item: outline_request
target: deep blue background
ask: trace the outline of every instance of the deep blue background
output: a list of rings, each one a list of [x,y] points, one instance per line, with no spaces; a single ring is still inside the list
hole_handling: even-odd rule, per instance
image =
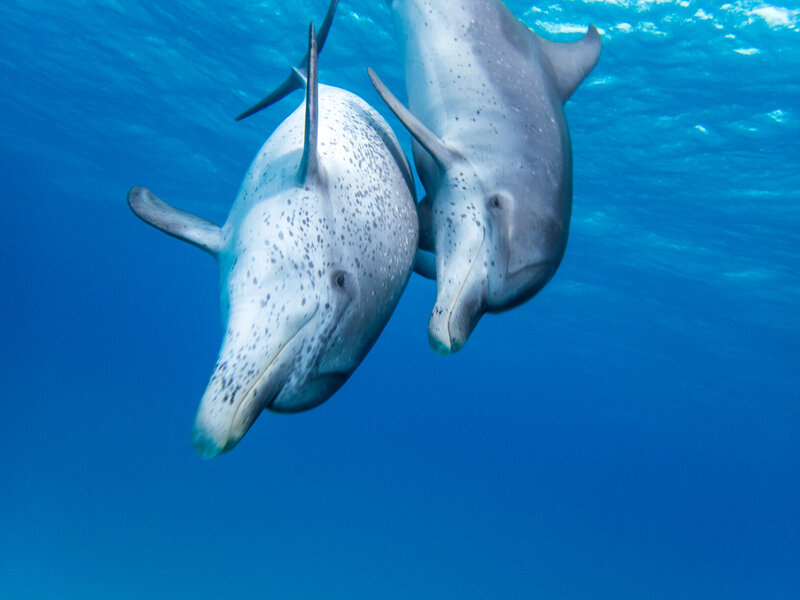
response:
[[[414,277],[383,337],[345,387],[327,403],[300,416],[263,415],[235,451],[207,462],[189,447],[192,418],[217,353],[220,336],[215,265],[209,257],[142,224],[125,207],[125,192],[134,184],[147,185],[167,201],[222,222],[249,162],[270,131],[302,100],[299,94],[241,124],[231,118],[282,78],[304,50],[307,20],[322,18],[327,2],[96,1],[10,2],[0,5],[0,187],[2,198],[0,313],[0,599],[342,598],[785,599],[800,597],[800,466],[800,9],[745,0],[721,6],[701,2],[579,1],[549,7],[507,3],[534,30],[555,39],[571,39],[591,21],[603,30],[604,52],[599,65],[567,106],[575,152],[575,205],[570,247],[556,277],[536,299],[507,314],[485,317],[461,354],[442,358],[428,350],[425,332],[435,286]],[[403,83],[388,10],[381,2],[343,1],[321,60],[321,80],[356,92],[389,116],[363,72],[371,64],[399,94]]]

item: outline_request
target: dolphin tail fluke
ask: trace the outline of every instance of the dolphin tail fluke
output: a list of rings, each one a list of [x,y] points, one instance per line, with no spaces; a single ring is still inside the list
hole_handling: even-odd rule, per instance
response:
[[[533,34],[551,63],[556,76],[563,104],[567,101],[596,64],[599,58],[602,43],[598,30],[591,24],[586,34],[579,41],[567,43],[552,42]]]
[[[165,203],[146,188],[138,186],[130,190],[127,197],[127,202],[134,214],[147,223],[169,235],[194,245],[214,256],[219,252],[223,244],[223,237],[221,228],[212,222],[175,208]]]
[[[237,122],[277,102],[292,92],[303,87],[309,71],[309,54],[307,53],[297,66],[292,69],[288,77],[276,88],[257,103],[236,117]],[[322,51],[330,29],[339,0],[331,0],[328,10],[317,35],[318,52]]]
[[[446,167],[457,161],[460,156],[457,152],[449,147],[402,104],[381,80],[372,68],[368,68],[368,74],[375,88],[391,110],[412,135],[440,166]]]
[[[318,72],[317,61],[318,55],[316,34],[313,21],[309,27],[308,69],[306,79],[306,104],[304,146],[302,158],[298,174],[298,183],[303,186],[309,179],[316,180],[319,174],[319,167],[317,157],[318,118]]]

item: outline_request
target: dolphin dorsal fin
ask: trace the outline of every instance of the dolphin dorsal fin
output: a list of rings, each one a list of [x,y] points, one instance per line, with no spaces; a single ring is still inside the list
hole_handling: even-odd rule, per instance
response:
[[[318,127],[319,117],[318,84],[318,72],[317,61],[318,57],[316,36],[313,21],[309,27],[308,70],[306,80],[306,90],[304,140],[303,154],[297,177],[298,184],[303,185],[309,180],[316,180],[319,175],[319,168],[317,150]]]
[[[292,68],[288,77],[276,88],[257,103],[236,117],[237,122],[277,102],[292,92],[303,87],[308,73],[309,54],[306,54],[296,67]],[[322,51],[328,35],[339,0],[331,0],[328,10],[320,28],[317,38],[318,52]]]
[[[222,229],[215,223],[180,210],[165,203],[146,188],[138,186],[130,190],[127,197],[127,202],[134,214],[147,223],[169,235],[194,245],[214,256],[218,254],[223,244],[223,238]]]
[[[408,109],[401,103],[381,80],[372,68],[368,68],[368,74],[375,88],[390,109],[422,147],[427,151],[440,167],[446,168],[461,158],[460,154],[449,146],[426,126]]]
[[[566,103],[576,89],[597,63],[601,49],[601,40],[598,30],[591,24],[586,34],[579,41],[564,43],[550,41],[533,34],[553,67],[561,97],[562,103]]]

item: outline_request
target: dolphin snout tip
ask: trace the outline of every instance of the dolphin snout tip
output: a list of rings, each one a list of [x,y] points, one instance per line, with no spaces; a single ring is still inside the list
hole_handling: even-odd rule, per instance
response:
[[[428,329],[428,337],[431,348],[439,355],[447,355],[456,353],[464,347],[485,308],[481,295],[476,293],[460,294],[455,302],[436,304],[430,318]]]
[[[204,459],[211,459],[221,454],[227,450],[227,446],[221,446],[205,431],[196,427],[195,426],[192,436],[192,445],[195,451]]]
[[[449,341],[442,340],[431,334],[429,330],[428,337],[429,345],[436,354],[441,355],[447,355],[451,353],[451,346]]]
[[[448,327],[448,320],[449,314],[446,314],[438,305],[435,306],[429,322],[427,334],[430,347],[437,355],[449,355],[452,351],[452,342]]]
[[[437,328],[430,326],[428,330],[428,337],[429,345],[435,353],[442,356],[456,353],[463,347],[463,343],[451,336],[446,327],[444,332]]]

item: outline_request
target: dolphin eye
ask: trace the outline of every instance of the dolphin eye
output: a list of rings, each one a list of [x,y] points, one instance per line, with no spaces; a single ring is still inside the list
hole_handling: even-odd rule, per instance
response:
[[[330,274],[330,283],[334,297],[338,298],[337,302],[341,301],[345,301],[349,303],[354,301],[359,297],[360,289],[358,278],[352,273],[345,270],[336,270]]]
[[[489,197],[488,204],[490,208],[495,209],[503,209],[503,202],[499,194],[494,194]]]
[[[332,281],[335,286],[343,290],[347,285],[347,276],[346,272],[342,271],[335,271],[332,276]]]

